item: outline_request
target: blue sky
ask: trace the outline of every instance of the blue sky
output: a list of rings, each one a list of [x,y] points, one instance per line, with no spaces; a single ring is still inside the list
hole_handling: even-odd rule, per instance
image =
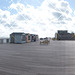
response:
[[[75,0],[0,0],[0,33],[3,35],[0,37],[9,37],[9,33],[10,35],[13,31],[16,32],[22,32],[34,34],[38,34],[41,37],[54,37],[54,35],[57,31],[58,30],[68,30],[70,32],[74,32],[75,34],[75,20],[74,22],[75,16],[75,5],[74,7]]]
[[[39,0],[0,0],[0,8],[4,10],[5,10],[13,3],[18,3],[19,2],[24,4],[25,5],[29,4],[30,5],[34,6],[35,7],[40,6],[43,1],[44,0],[37,1]]]
[[[5,9],[13,2],[15,3],[20,2],[24,4],[29,4],[35,6],[35,7],[41,5],[41,3],[45,0],[11,0],[13,1],[9,0],[0,0],[0,8],[4,10]],[[68,1],[70,5],[74,10],[75,8],[75,0],[66,0],[64,1]]]
[[[75,10],[75,0],[66,0],[64,1],[68,1],[71,7],[71,8]]]

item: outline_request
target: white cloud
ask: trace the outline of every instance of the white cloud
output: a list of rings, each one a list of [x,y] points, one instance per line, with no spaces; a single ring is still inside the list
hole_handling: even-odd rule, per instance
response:
[[[73,30],[75,31],[74,29],[75,25],[74,18],[75,20],[75,17],[72,17],[71,14],[73,12],[68,2],[63,0],[44,0],[40,7],[34,8],[33,6],[29,5],[25,6],[24,4],[20,3],[14,4],[16,3],[12,3],[9,8],[11,11],[5,11],[4,11],[0,9],[0,26],[1,30],[0,31],[3,35],[1,36],[8,36],[10,33],[15,31],[16,32],[21,32],[32,33],[37,34],[41,37],[47,37],[45,36],[52,37],[53,37],[56,31],[60,29],[64,29],[64,30],[68,29],[69,31]],[[11,15],[11,12],[12,10],[12,14],[13,13],[12,9],[13,10],[17,11],[17,13]]]
[[[74,14],[75,16],[75,12],[74,10]]]

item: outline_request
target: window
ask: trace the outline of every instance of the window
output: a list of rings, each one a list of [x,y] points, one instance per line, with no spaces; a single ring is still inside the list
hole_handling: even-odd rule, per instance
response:
[[[25,41],[26,39],[25,35],[22,35],[22,41]]]
[[[30,40],[30,36],[28,36],[28,40]]]
[[[32,40],[34,40],[34,36],[32,36]]]

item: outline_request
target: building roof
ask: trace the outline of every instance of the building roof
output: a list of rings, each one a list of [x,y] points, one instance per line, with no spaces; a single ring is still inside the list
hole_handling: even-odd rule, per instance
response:
[[[25,35],[31,34],[29,33],[25,33]]]
[[[10,33],[13,34],[26,34],[23,32],[12,32],[14,33]]]

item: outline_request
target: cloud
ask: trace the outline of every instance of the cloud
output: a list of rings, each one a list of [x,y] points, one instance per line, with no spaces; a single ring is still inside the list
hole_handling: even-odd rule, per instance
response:
[[[74,14],[75,16],[75,12],[74,10]]]
[[[41,4],[41,5],[36,8],[33,6],[27,4],[26,7],[24,4],[20,3],[13,3],[7,8],[10,10],[5,10],[5,11],[0,9],[0,29],[1,27],[0,33],[4,34],[1,36],[9,36],[10,33],[15,32],[21,32],[32,33],[37,34],[41,37],[47,37],[45,36],[52,37],[53,37],[56,31],[57,33],[57,30],[62,29],[71,31],[73,29],[75,32],[74,26],[75,28],[75,23],[74,21],[75,17],[74,17],[71,15],[73,11],[72,10],[68,2],[63,0],[44,0]],[[15,13],[13,11],[13,10],[17,12]],[[13,13],[15,14],[11,14],[12,13]]]
[[[21,21],[22,19],[22,21],[25,20],[31,20],[31,18],[27,15],[23,14],[19,14],[17,17],[17,19]]]

